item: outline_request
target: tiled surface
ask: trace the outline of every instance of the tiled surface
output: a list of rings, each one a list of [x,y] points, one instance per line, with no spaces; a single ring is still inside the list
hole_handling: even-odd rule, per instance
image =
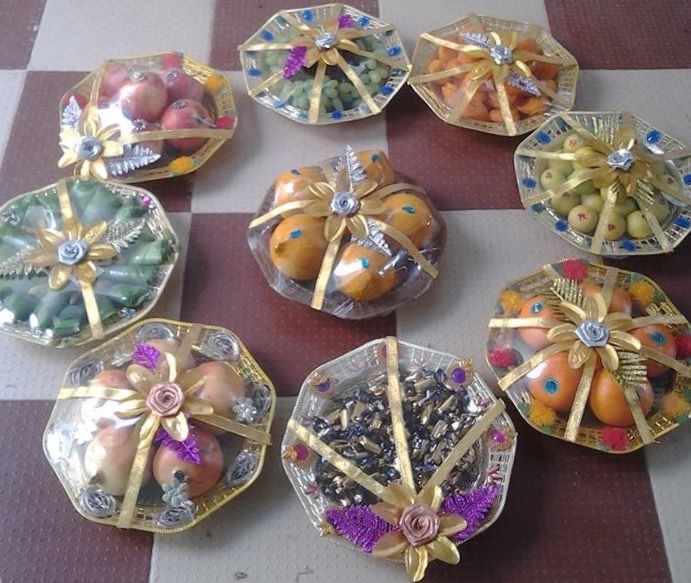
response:
[[[57,106],[60,95],[105,57],[180,49],[231,73],[239,112],[239,132],[197,175],[146,184],[164,202],[184,250],[169,287],[153,314],[223,325],[239,333],[283,396],[294,395],[305,376],[316,366],[372,338],[398,332],[402,338],[476,359],[482,375],[486,321],[499,288],[508,280],[573,252],[521,210],[511,166],[516,140],[484,135],[445,125],[408,89],[401,91],[384,115],[348,125],[314,128],[297,125],[259,106],[245,95],[235,49],[278,8],[298,6],[303,2],[208,0],[196,3],[90,2],[86,0],[47,0],[28,0],[0,5],[0,202],[58,178]],[[5,582],[57,583],[77,581],[181,583],[196,579],[208,581],[300,582],[404,581],[404,574],[396,567],[331,544],[313,531],[280,469],[278,447],[271,447],[266,472],[248,493],[187,534],[176,537],[157,537],[92,525],[76,515],[43,457],[40,437],[65,369],[81,350],[52,351],[0,337],[0,496],[0,581]],[[691,474],[688,456],[689,427],[683,427],[642,454],[613,458],[538,435],[518,419],[519,451],[505,512],[493,528],[463,547],[461,567],[432,566],[426,581],[567,581],[648,582],[689,580],[688,527],[691,511],[685,487]],[[246,245],[246,225],[277,172],[338,153],[344,143],[388,150],[396,166],[425,187],[444,215],[450,233],[440,278],[424,297],[387,318],[366,322],[342,322],[288,301],[269,290]],[[585,109],[629,109],[690,144],[689,7],[682,2],[582,2],[542,0],[470,2],[466,0],[363,0],[354,4],[397,25],[411,54],[416,35],[473,11],[528,20],[547,26],[580,58],[583,69],[576,106]],[[688,241],[671,256],[616,263],[653,276],[685,313],[691,314]],[[274,430],[276,444],[280,441],[292,400],[282,397]]]

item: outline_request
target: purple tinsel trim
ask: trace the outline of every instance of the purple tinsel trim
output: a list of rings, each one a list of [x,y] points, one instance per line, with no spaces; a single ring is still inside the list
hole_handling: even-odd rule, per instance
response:
[[[342,14],[338,19],[338,27],[341,28],[351,28],[353,25],[354,21],[353,17],[349,14]]]
[[[390,524],[372,512],[369,506],[356,505],[339,508],[330,508],[325,511],[326,519],[335,529],[338,533],[350,542],[364,551],[370,553],[379,539],[387,533],[399,529],[395,526]]]
[[[287,79],[291,78],[297,74],[306,64],[307,47],[302,46],[298,46],[290,49],[283,66],[283,77]]]
[[[200,455],[195,429],[190,425],[190,430],[187,438],[183,441],[177,441],[171,436],[161,427],[158,429],[154,439],[156,444],[169,448],[176,453],[177,457],[195,465],[201,465],[202,461]]]
[[[467,528],[455,535],[454,540],[458,542],[467,540],[474,534],[481,525],[492,505],[498,496],[499,490],[498,486],[493,484],[469,491],[463,494],[457,493],[446,497],[443,503],[442,508],[444,514],[457,514],[462,516],[468,523]]]
[[[143,342],[136,342],[135,349],[132,358],[133,363],[137,364],[152,371],[156,369],[161,353],[155,347]]]
[[[353,505],[341,508],[330,508],[325,511],[326,520],[332,525],[338,534],[367,553],[371,553],[378,540],[388,532],[399,531],[398,527],[390,524],[375,514],[369,506],[359,505]],[[465,541],[473,535],[481,525],[492,505],[498,496],[499,488],[495,485],[489,485],[464,493],[453,494],[445,498],[440,514],[457,514],[465,518],[468,524],[465,529],[453,537],[456,542]]]

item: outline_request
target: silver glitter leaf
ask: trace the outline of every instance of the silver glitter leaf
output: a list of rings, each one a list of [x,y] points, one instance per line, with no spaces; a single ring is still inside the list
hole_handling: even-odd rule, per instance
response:
[[[508,84],[534,96],[541,96],[542,94],[534,79],[513,72],[508,75],[507,80]]]
[[[157,521],[158,526],[165,528],[177,528],[189,523],[195,518],[197,511],[197,507],[195,503],[189,500],[177,506],[168,507],[159,514]]]
[[[366,179],[366,175],[364,169],[351,145],[346,145],[344,154],[341,155],[337,169],[338,172],[345,172],[347,176],[351,190],[356,185]]]
[[[118,157],[113,157],[107,159],[109,173],[113,176],[122,176],[128,173],[149,165],[159,160],[161,155],[154,152],[149,148],[140,144],[125,144],[123,150],[123,155]]]
[[[61,120],[61,125],[75,129],[82,115],[83,110],[79,105],[73,94],[69,99],[67,104],[62,113]]]
[[[146,225],[146,219],[132,219],[123,221],[116,221],[109,226],[106,238],[107,243],[115,248],[119,252],[125,249],[137,239]]]
[[[100,488],[96,486],[88,486],[81,494],[79,500],[80,507],[88,514],[97,518],[105,518],[114,515],[118,505],[116,499],[112,496],[106,493]]]
[[[366,240],[361,240],[353,237],[353,242],[365,247],[378,250],[389,257],[393,256],[391,249],[385,238],[384,234],[377,227],[375,222],[371,219],[367,219],[369,230],[369,235]]]
[[[481,47],[487,49],[491,48],[493,45],[493,43],[489,36],[483,33],[475,32],[461,32],[460,35],[464,40],[470,44]]]
[[[44,271],[42,269],[26,263],[26,259],[35,251],[36,247],[32,246],[26,246],[15,254],[0,262],[0,277],[10,278],[29,275],[29,274]]]
[[[241,451],[228,471],[226,477],[226,483],[230,486],[239,486],[248,482],[254,474],[257,468],[258,460],[256,453],[249,451]]]

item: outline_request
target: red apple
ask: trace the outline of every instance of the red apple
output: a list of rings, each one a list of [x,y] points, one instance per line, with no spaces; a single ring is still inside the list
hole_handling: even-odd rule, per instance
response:
[[[130,80],[118,90],[115,100],[128,119],[143,119],[147,121],[154,121],[158,120],[167,103],[167,90],[161,78],[156,73],[135,71],[130,76]]]
[[[166,484],[171,484],[177,471],[184,474],[188,486],[187,493],[189,497],[199,496],[210,490],[219,480],[222,474],[224,462],[220,445],[215,437],[206,432],[196,429],[195,430],[201,460],[201,464],[197,465],[180,458],[176,452],[163,445],[158,450],[154,458],[153,467],[155,480],[161,485]]]
[[[110,368],[109,369],[105,369],[89,381],[89,385],[95,385],[110,388],[132,389],[133,388],[127,378],[125,370]]]
[[[166,108],[161,119],[161,126],[163,130],[169,130],[203,128],[214,128],[214,123],[205,107],[199,101],[188,99],[183,99],[174,102]],[[168,142],[172,147],[182,153],[192,153],[198,150],[207,142],[208,138],[180,138],[178,139],[169,139]]]
[[[112,425],[101,429],[87,446],[84,458],[84,468],[87,476],[94,481],[107,493],[118,496],[123,495],[126,489],[132,466],[137,450],[137,437],[134,433],[133,426],[119,427]],[[153,454],[150,454],[142,482],[142,486],[150,479]]]
[[[168,92],[168,99],[170,103],[181,99],[189,99],[197,101],[201,101],[204,93],[204,87],[200,82],[179,68],[172,68],[163,72],[162,78]]]
[[[131,80],[129,75],[135,71],[133,69],[121,63],[114,62],[108,64],[103,74],[99,91],[99,95],[109,97],[113,95],[126,83]]]
[[[202,364],[195,369],[204,374],[204,385],[196,392],[195,397],[205,400],[213,407],[214,413],[229,418],[233,418],[233,406],[237,398],[245,396],[245,380],[226,363],[213,361]],[[201,423],[206,430],[216,435],[223,434],[224,430],[212,427]]]

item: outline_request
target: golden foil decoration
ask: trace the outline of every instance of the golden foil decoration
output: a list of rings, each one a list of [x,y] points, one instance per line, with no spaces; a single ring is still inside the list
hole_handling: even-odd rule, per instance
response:
[[[523,407],[534,400],[520,381],[553,355],[562,352],[568,353],[568,365],[574,369],[583,369],[571,410],[565,423],[559,418],[550,434],[568,441],[600,449],[601,429],[590,424],[583,426],[582,421],[596,368],[601,365],[616,375],[623,372],[622,386],[635,423],[628,431],[631,444],[618,453],[629,452],[651,443],[658,437],[677,426],[676,422],[666,419],[659,411],[646,418],[642,410],[636,388],[641,379],[632,377],[627,379],[626,372],[619,367],[623,364],[641,364],[648,358],[667,366],[676,374],[670,391],[689,382],[691,378],[691,367],[681,361],[671,358],[660,351],[643,345],[630,331],[653,324],[660,324],[671,327],[687,327],[689,321],[664,297],[659,304],[665,306],[664,312],[654,303],[646,307],[646,315],[634,317],[622,312],[612,312],[609,307],[616,286],[640,280],[640,275],[606,266],[582,263],[587,266],[589,277],[601,282],[601,290],[584,298],[577,281],[566,278],[560,271],[563,262],[543,266],[541,271],[516,282],[511,289],[519,288],[527,299],[532,296],[544,296],[559,319],[538,318],[496,317],[489,321],[490,336],[488,351],[501,347],[512,351],[514,331],[523,328],[547,329],[548,346],[538,351],[530,349],[521,362],[506,370],[493,366],[488,356],[489,364],[497,376],[500,389],[506,392],[529,423]],[[662,292],[650,279],[642,278],[662,296]],[[581,260],[568,260],[579,264]]]
[[[195,171],[211,157],[225,141],[232,137],[237,126],[237,117],[230,81],[219,72],[179,53],[164,53],[147,56],[109,59],[66,93],[61,100],[60,143],[63,154],[58,163],[60,169],[75,165],[75,172],[85,178],[91,176],[103,180],[110,179],[128,183],[172,177]],[[137,130],[135,124],[121,112],[114,116],[114,105],[108,102],[102,103],[99,91],[104,74],[110,65],[122,64],[136,71],[162,73],[170,66],[168,60],[205,87],[203,103],[214,121],[214,126],[189,129],[167,130],[155,129]],[[162,154],[155,161],[137,163],[127,171],[114,172],[111,166],[115,161],[126,167],[128,160],[144,159],[146,155],[137,155],[127,149],[137,145],[145,146],[159,141],[164,149],[163,141],[184,138],[208,138],[207,142],[193,153]],[[79,105],[77,97],[86,102],[82,109]]]
[[[160,320],[146,320],[83,356],[73,364],[58,394],[56,405],[44,437],[46,453],[77,509],[88,519],[123,528],[132,528],[167,534],[187,529],[247,489],[260,473],[266,448],[272,442],[269,432],[275,405],[275,392],[271,382],[237,338],[231,339],[239,347],[239,356],[228,356],[232,367],[249,381],[266,386],[271,403],[261,420],[249,424],[216,414],[210,402],[194,396],[204,383],[204,375],[194,367],[181,373],[182,363],[194,355],[203,356],[202,361],[207,361],[206,352],[218,359],[216,342],[219,334],[230,339],[232,334],[223,328]],[[139,501],[139,494],[156,433],[160,428],[176,441],[184,441],[189,433],[189,420],[198,421],[242,438],[242,452],[251,452],[256,458],[256,464],[249,479],[240,485],[227,484],[223,476],[212,490],[193,499],[197,509],[196,515],[177,528],[163,527],[157,523],[157,503]],[[69,463],[52,458],[54,434],[58,427],[77,423],[73,417],[66,417],[68,406],[84,400],[107,408],[109,415],[122,420],[136,419],[135,429],[137,445],[124,496],[109,515],[101,517],[85,513],[80,506],[79,498],[85,487],[82,469],[69,464],[82,464],[80,458],[70,457]],[[120,365],[123,347],[133,350],[150,333],[167,340],[171,334],[180,341],[176,352],[162,352],[156,369],[152,371],[136,363],[131,363],[126,369],[126,375],[134,389],[111,386],[93,381],[74,387],[71,381],[79,378],[95,359],[103,359],[114,367]],[[94,420],[84,419],[78,422],[87,426]],[[79,407],[80,414],[84,415],[85,407]]]
[[[494,134],[513,136],[529,132],[542,122],[550,112],[568,110],[573,106],[579,68],[575,58],[549,34],[538,26],[525,22],[501,19],[483,15],[471,14],[437,29],[422,34],[418,39],[413,57],[413,68],[408,82],[439,118],[450,124]],[[465,108],[486,83],[492,83],[497,92],[498,108],[501,114],[501,122],[464,115]],[[547,101],[546,111],[516,120],[506,91],[522,87],[525,95],[532,95]],[[555,89],[550,88],[546,82],[535,77],[529,65],[534,62],[559,65]],[[452,62],[453,66],[430,72],[429,67],[440,47],[458,55]],[[439,84],[463,77],[463,81],[451,103],[446,103]],[[535,39],[543,54],[519,47],[519,42],[525,39]]]
[[[577,247],[597,255],[614,256],[666,253],[671,252],[686,236],[691,228],[691,183],[687,183],[687,176],[691,177],[685,169],[691,156],[691,150],[628,112],[573,112],[558,114],[546,122],[518,146],[514,157],[519,190],[524,206],[559,235]],[[549,199],[566,193],[591,180],[593,187],[607,192],[595,231],[592,236],[579,233],[570,227],[557,229],[554,212],[545,212],[544,208],[550,209]],[[634,199],[652,230],[652,235],[640,240],[629,239],[624,236],[615,241],[605,241],[605,230],[616,204],[626,197]],[[546,190],[539,188],[539,176],[549,160],[560,160],[578,163],[582,169],[558,187]],[[554,145],[563,135],[574,131],[593,150],[589,152],[553,152]],[[662,224],[651,211],[656,196],[671,203],[672,212]],[[670,182],[660,181],[654,171],[662,167],[674,180]]]

